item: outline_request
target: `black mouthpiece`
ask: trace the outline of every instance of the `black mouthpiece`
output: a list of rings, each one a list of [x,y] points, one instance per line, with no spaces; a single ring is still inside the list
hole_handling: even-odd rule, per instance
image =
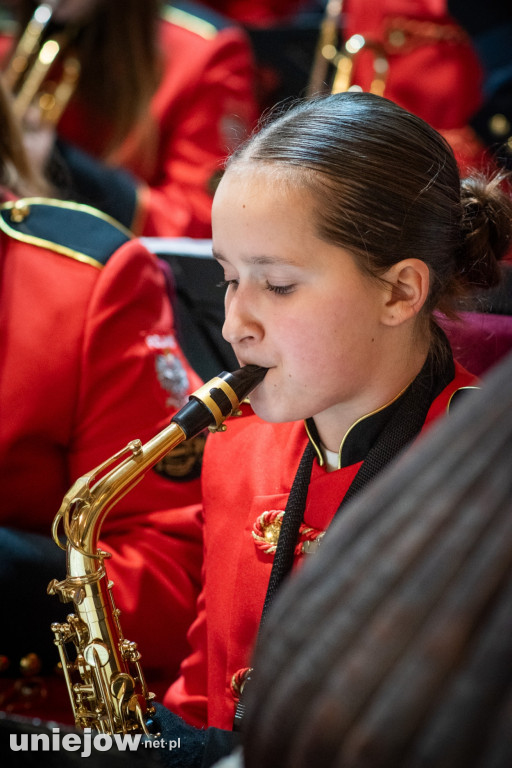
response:
[[[225,380],[234,391],[239,402],[240,402],[261,382],[266,374],[268,369],[253,365],[247,365],[231,373],[225,372],[220,373],[218,378]]]
[[[171,419],[185,432],[187,440],[210,426],[218,426],[237,408],[240,403],[262,380],[268,369],[253,365],[247,365],[233,372],[222,372],[204,385],[190,396],[189,402]],[[225,381],[226,386],[222,386]]]

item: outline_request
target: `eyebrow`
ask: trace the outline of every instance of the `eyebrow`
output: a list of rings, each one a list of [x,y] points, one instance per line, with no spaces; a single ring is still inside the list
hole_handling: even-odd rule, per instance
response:
[[[289,259],[285,259],[273,256],[259,255],[251,256],[242,257],[242,261],[248,264],[261,265],[267,265],[280,264],[292,266],[299,266],[298,262]],[[213,257],[220,262],[228,262],[228,259],[219,252],[212,248]]]

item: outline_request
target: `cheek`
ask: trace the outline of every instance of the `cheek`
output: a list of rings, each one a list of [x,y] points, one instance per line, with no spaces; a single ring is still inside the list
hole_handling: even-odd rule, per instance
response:
[[[357,377],[367,368],[373,345],[371,341],[374,330],[373,324],[364,316],[353,311],[347,312],[331,304],[329,309],[319,311],[306,322],[303,317],[297,320],[294,326],[287,328],[287,335],[282,341],[283,354],[289,361],[290,375],[311,384],[311,375],[315,376],[315,387],[319,389],[337,387],[338,383]]]
[[[328,300],[316,306],[314,311],[308,312],[296,312],[293,317],[288,317],[284,320],[278,320],[275,326],[277,334],[286,340],[285,344],[301,349],[309,356],[320,355],[322,348],[334,344],[338,344],[349,337],[353,337],[356,330],[353,313],[344,312],[340,306]]]
[[[292,380],[301,390],[307,388],[307,384],[311,379],[312,374],[316,378],[317,374],[323,372],[330,366],[330,362],[336,353],[336,347],[339,343],[337,331],[330,328],[318,317],[307,322],[301,317],[294,322],[288,322],[276,328],[276,345],[279,349],[281,359],[284,364],[284,373],[287,378]]]

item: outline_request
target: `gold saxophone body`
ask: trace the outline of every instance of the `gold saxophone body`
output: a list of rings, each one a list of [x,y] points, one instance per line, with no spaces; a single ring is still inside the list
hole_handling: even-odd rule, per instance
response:
[[[22,123],[32,107],[40,122],[56,125],[75,90],[80,76],[80,62],[73,54],[68,52],[68,47],[78,30],[73,26],[62,30],[52,29],[52,17],[59,2],[53,1],[39,4],[23,32],[3,74],[4,83],[12,98],[13,112]]]
[[[98,548],[101,526],[110,509],[139,482],[147,471],[177,445],[208,428],[214,431],[225,429],[224,419],[237,412],[240,403],[263,379],[267,369],[256,366],[245,366],[232,373],[223,372],[209,381],[191,395],[188,402],[174,417],[168,426],[145,444],[136,439],[92,471],[78,479],[65,496],[53,523],[52,532],[55,542],[67,552],[67,576],[62,582],[55,579],[48,585],[48,593],[58,595],[62,602],[73,602],[75,612],[67,617],[67,622],[51,624],[57,646],[77,728],[89,727],[101,733],[129,733],[142,732],[149,736],[147,721],[153,712],[152,701],[154,697],[147,689],[136,643],[124,638],[112,593],[112,584],[107,577],[105,561],[110,555]],[[71,659],[65,646],[72,642],[77,656]],[[59,529],[61,522],[66,540],[65,546],[59,541]]]

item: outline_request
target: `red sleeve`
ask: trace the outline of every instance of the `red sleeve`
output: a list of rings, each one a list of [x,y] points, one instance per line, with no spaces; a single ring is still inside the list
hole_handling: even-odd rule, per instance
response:
[[[119,249],[109,260],[99,275],[88,305],[83,332],[78,394],[70,454],[70,476],[75,478],[91,470],[136,437],[144,443],[168,424],[173,413],[187,401],[189,392],[195,390],[200,382],[186,362],[175,339],[171,309],[164,291],[163,275],[156,259],[137,241],[131,241]],[[101,546],[113,555],[107,564],[109,576],[115,581],[114,596],[122,611],[121,622],[125,636],[139,643],[145,669],[157,670],[167,681],[174,676],[187,648],[185,634],[194,616],[201,566],[201,532],[196,505],[200,497],[199,480],[186,477],[161,476],[151,468],[140,483],[109,512],[103,524]]]

